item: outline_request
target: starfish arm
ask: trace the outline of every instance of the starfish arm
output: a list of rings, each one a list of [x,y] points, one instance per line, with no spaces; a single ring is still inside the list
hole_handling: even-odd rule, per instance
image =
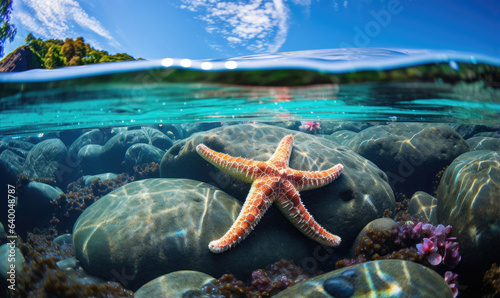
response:
[[[281,211],[303,234],[316,241],[325,245],[332,246],[337,246],[341,243],[341,238],[335,235],[330,233],[318,224],[306,209],[301,201],[299,193],[291,183],[287,181],[283,182],[282,196],[277,201],[277,206]]]
[[[282,139],[273,155],[268,161],[268,163],[272,164],[277,167],[279,168],[283,168],[288,167],[290,157],[292,149],[293,137],[292,135],[287,135]]]
[[[226,234],[217,240],[211,241],[209,244],[210,251],[217,253],[222,253],[245,239],[258,223],[264,214],[272,203],[271,197],[273,196],[273,187],[278,178],[274,177],[275,178],[265,178],[259,179],[254,182],[243,206],[236,220]]]
[[[298,191],[307,190],[318,188],[326,185],[330,183],[334,180],[338,178],[343,171],[344,167],[342,164],[338,164],[333,167],[329,169],[322,171],[300,171],[292,169],[287,169],[287,175],[294,185]]]
[[[204,159],[219,169],[238,179],[248,183],[252,183],[256,178],[263,174],[263,170],[267,167],[264,162],[260,162],[242,158],[240,157],[236,158],[224,153],[217,152],[209,148],[203,144],[199,144],[196,148],[197,153]]]

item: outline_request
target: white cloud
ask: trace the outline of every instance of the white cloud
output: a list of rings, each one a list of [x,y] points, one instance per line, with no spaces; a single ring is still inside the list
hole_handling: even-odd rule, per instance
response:
[[[297,5],[306,6],[310,6],[311,4],[311,0],[293,0],[293,2]]]
[[[256,0],[233,2],[226,2],[210,0],[183,0],[183,4],[179,8],[187,9],[200,14],[199,18],[207,24],[206,29],[208,33],[219,35],[232,47],[242,47],[253,52],[261,53],[264,52],[277,52],[286,40],[288,29],[288,19],[289,15],[288,10],[282,0]]]
[[[36,36],[40,36],[46,38],[65,39],[65,38],[81,36],[83,30],[88,30],[106,39],[110,45],[116,47],[120,46],[107,29],[94,17],[89,16],[76,0],[19,0],[13,2],[13,21],[20,23],[24,26]]]

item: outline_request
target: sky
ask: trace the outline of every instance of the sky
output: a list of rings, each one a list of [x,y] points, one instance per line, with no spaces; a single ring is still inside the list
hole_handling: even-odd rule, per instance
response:
[[[154,59],[175,58],[206,59],[211,58],[228,58],[248,55],[307,50],[352,47],[369,47],[455,50],[478,53],[500,58],[500,1],[496,0],[327,0],[257,0],[235,1],[200,0],[106,0],[102,1],[82,0],[14,0],[11,22],[19,29],[13,43],[6,43],[5,55],[21,45],[30,31],[36,37],[61,39],[81,37],[95,48],[106,50],[111,53],[126,53],[136,58]]]

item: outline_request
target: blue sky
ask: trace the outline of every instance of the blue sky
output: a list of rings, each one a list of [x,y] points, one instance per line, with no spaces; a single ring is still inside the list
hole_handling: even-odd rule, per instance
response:
[[[479,53],[500,58],[500,0],[467,1],[463,0],[299,0],[252,0],[242,1],[186,0],[169,1],[163,0],[106,0],[102,1],[80,0],[14,0],[11,22],[17,26],[18,32],[14,42],[6,44],[6,54],[21,45],[29,32],[44,39],[54,38],[63,39],[81,36],[94,47],[106,50],[112,53],[125,52],[137,58],[155,59],[166,58],[223,58],[264,53],[347,47],[419,48],[456,50]]]

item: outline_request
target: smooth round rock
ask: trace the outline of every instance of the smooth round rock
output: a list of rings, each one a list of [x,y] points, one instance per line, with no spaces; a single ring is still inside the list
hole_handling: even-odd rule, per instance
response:
[[[144,164],[148,164],[154,162],[159,164],[162,158],[165,153],[166,152],[154,146],[147,144],[136,144],[129,147],[125,154],[125,166],[128,171],[133,171],[133,167]]]
[[[106,142],[106,144],[102,146],[101,156],[101,160],[105,171],[114,172],[121,172],[121,165],[124,160],[125,154],[128,148],[134,144],[143,143],[148,143],[149,139],[145,133],[141,130],[132,130],[130,131],[123,131],[118,133]]]
[[[197,123],[184,123],[180,125],[182,130],[182,135],[186,138],[190,136],[195,133],[210,130],[218,127],[222,124],[218,122],[213,122],[203,123],[199,122]]]
[[[114,173],[102,173],[104,174],[92,175],[88,175],[83,177],[84,183],[85,186],[89,186],[97,180],[99,179],[101,181],[109,180],[113,180],[118,178],[118,175]]]
[[[170,139],[175,140],[183,139],[184,138],[182,129],[181,124],[163,124],[159,125],[158,129],[170,138]]]
[[[54,242],[60,245],[72,245],[72,234],[63,234],[59,236],[55,238],[54,238],[53,242]]]
[[[161,150],[168,150],[173,144],[172,140],[169,137],[159,130],[154,128],[148,127],[142,127],[142,131],[146,134],[149,140],[148,144],[160,149]]]
[[[62,165],[65,164],[67,156],[67,151],[66,147],[62,141],[58,139],[49,139],[39,143],[33,147],[27,156],[24,166],[24,173],[31,179],[52,179],[60,183],[64,180],[66,172],[62,170]]]
[[[38,228],[49,227],[55,208],[54,201],[60,197],[63,192],[59,189],[43,183],[37,182],[29,182],[23,190],[22,195],[18,197],[16,207],[16,217],[21,218],[30,219],[28,220],[16,221],[16,229],[17,233],[22,234],[26,232],[30,232],[33,228],[38,227]]]
[[[218,169],[201,158],[195,150],[197,145],[203,143],[213,150],[234,156],[263,161],[267,161],[275,151],[279,143],[284,136],[292,134],[294,138],[289,167],[298,170],[312,171],[325,170],[339,163],[344,164],[344,170],[340,177],[324,187],[300,193],[304,205],[318,223],[330,232],[340,236],[344,247],[348,249],[355,237],[364,226],[372,220],[382,217],[385,209],[394,210],[395,204],[393,193],[387,182],[387,176],[372,163],[351,150],[323,138],[274,126],[249,124],[222,127],[198,133],[187,139],[182,140],[169,149],[163,158],[160,167],[160,176],[168,178],[173,177],[182,177],[206,182],[216,186],[243,202],[247,197],[251,184],[239,180]],[[294,227],[286,222],[287,233],[293,233]],[[269,226],[262,222],[266,230],[273,229],[274,223]],[[313,241],[312,246],[319,245]],[[294,244],[301,240],[297,239]]]
[[[141,288],[134,293],[134,297],[139,298],[164,297],[183,297],[197,293],[202,297],[202,293],[201,289],[203,285],[213,280],[213,277],[204,273],[193,271],[177,271],[162,276],[155,279],[142,286]]]
[[[486,271],[494,263],[500,264],[500,153],[495,151],[487,151],[483,150],[465,153],[455,159],[445,172],[438,187],[438,219],[443,224],[452,226],[451,234],[456,237],[460,245],[459,249],[462,259],[456,269],[460,276],[466,276],[471,278],[463,278],[465,282],[481,284],[481,275],[476,273]]]
[[[337,277],[333,278],[329,278],[323,283],[323,287],[326,292],[336,298],[347,298],[351,297],[354,293],[354,285],[352,284],[347,280],[341,277]]]
[[[321,121],[321,133],[330,135],[338,131],[349,131],[358,132],[363,130],[373,125],[371,123],[354,121],[356,122],[349,121],[349,122],[327,121]]]
[[[398,260],[381,260],[368,262],[337,270],[315,277],[297,284],[277,294],[275,297],[332,297],[332,293],[341,294],[334,297],[441,297],[445,298],[453,296],[451,289],[442,277],[432,269],[419,264],[408,261]],[[353,288],[353,293],[349,296],[351,290]]]
[[[184,270],[194,270],[206,272],[214,271],[221,275],[227,265],[230,269],[239,265],[234,259],[223,259],[221,255],[215,255],[208,250],[208,243],[224,234],[236,218],[241,206],[234,198],[212,186],[198,181],[183,179],[147,179],[128,184],[108,194],[90,206],[80,215],[73,229],[73,241],[76,257],[91,274],[107,279],[112,279],[117,272],[129,276],[130,288],[136,288],[157,277],[173,271]]]
[[[108,282],[101,278],[92,275],[85,271],[78,260],[74,256],[57,262],[57,266],[71,279],[80,283],[89,285],[94,284],[98,284]],[[116,275],[114,281],[118,278],[120,283],[123,283],[123,286],[125,286],[126,280],[126,275],[121,275],[120,276],[121,272],[116,272]]]
[[[18,176],[23,170],[25,159],[21,156],[20,156],[8,149],[0,153],[0,177],[2,177],[2,182],[6,184],[15,185],[17,181]]]
[[[105,140],[106,140],[104,132],[98,129],[94,129],[84,133],[75,140],[71,145],[68,150],[69,154],[72,155],[77,155],[81,148],[82,148],[87,145],[93,144],[98,145],[103,145]]]
[[[373,162],[387,174],[391,186],[395,192],[401,192],[409,196],[417,191],[432,192],[432,183],[438,173],[452,162],[454,158],[468,151],[469,147],[462,137],[448,125],[431,123],[389,123],[391,124],[371,127],[361,131],[353,138],[343,144],[351,148],[357,153]]]
[[[500,151],[500,138],[486,137],[473,137],[471,138],[466,140],[467,143],[471,149],[471,151],[481,150],[485,150]]]
[[[92,175],[102,173],[104,170],[101,160],[102,146],[94,144],[90,144],[82,147],[78,152],[78,159],[80,162],[80,166],[82,174],[87,175]]]
[[[500,128],[498,124],[497,125],[493,125],[471,124],[458,124],[454,126],[454,128],[464,139],[468,139],[473,137],[475,136],[479,136],[479,134],[483,134],[487,132],[492,132],[498,135],[498,132]]]
[[[333,133],[329,135],[323,135],[322,137],[333,141],[343,145],[348,144],[355,136],[356,138],[357,133],[352,131],[346,130],[341,130]]]
[[[365,226],[359,233],[353,243],[349,252],[349,257],[353,259],[356,251],[356,249],[360,244],[361,240],[363,237],[367,237],[367,230],[382,231],[390,230],[396,223],[393,219],[385,217],[381,218],[379,218],[372,221]]]
[[[434,225],[438,225],[437,210],[437,198],[434,197],[422,191],[417,191],[411,198],[408,207],[408,212],[412,215],[417,215],[425,219],[430,223]]]

